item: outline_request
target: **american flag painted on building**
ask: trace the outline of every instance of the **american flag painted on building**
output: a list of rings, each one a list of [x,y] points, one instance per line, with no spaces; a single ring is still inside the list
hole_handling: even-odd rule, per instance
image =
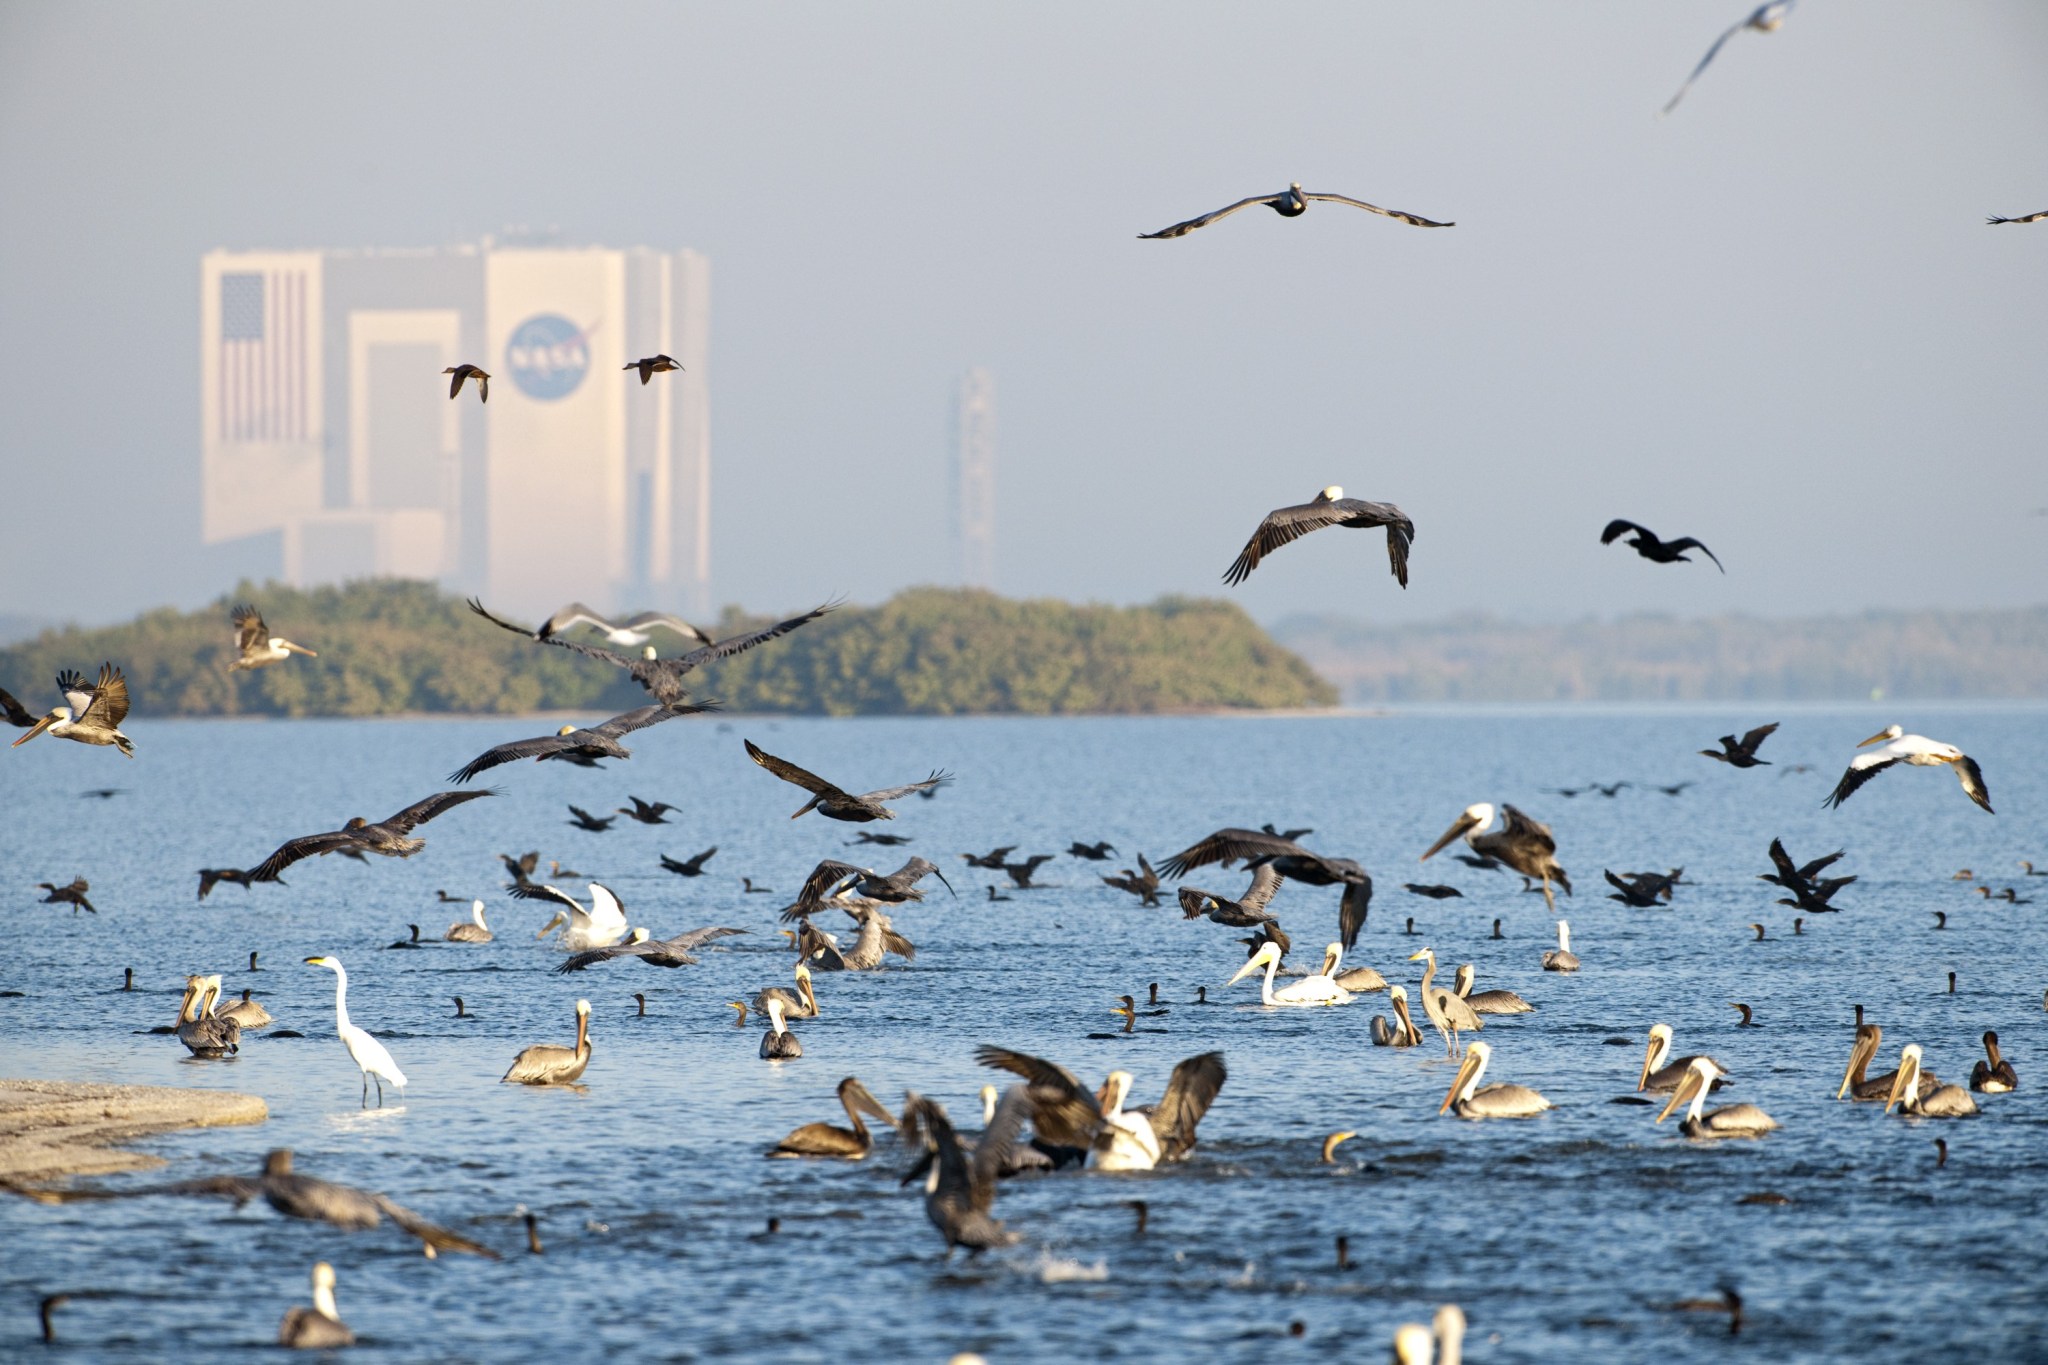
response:
[[[308,273],[303,270],[258,271],[220,274],[219,403],[219,439],[230,442],[281,442],[306,440],[308,432]]]

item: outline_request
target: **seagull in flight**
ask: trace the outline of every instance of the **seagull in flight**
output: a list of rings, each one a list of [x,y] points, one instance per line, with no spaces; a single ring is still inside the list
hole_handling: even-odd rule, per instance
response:
[[[1780,29],[1797,0],[1770,0],[1755,9],[1746,17],[1721,34],[1661,112],[1661,116],[1670,114],[1717,55],[1726,42],[1744,29],[1751,29],[1763,33],[1771,33]]]
[[[1383,208],[1363,201],[1336,194],[1305,192],[1297,181],[1286,190],[1268,195],[1248,197],[1223,208],[1151,233],[1139,234],[1140,239],[1169,239],[1183,236],[1249,206],[1264,205],[1286,218],[1298,217],[1305,213],[1311,200],[1342,203],[1419,227],[1453,227],[1455,223],[1435,221],[1402,211]]]

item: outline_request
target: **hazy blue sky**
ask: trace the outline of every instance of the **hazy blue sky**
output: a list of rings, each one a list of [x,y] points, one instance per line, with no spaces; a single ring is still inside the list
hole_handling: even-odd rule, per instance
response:
[[[198,257],[209,248],[449,244],[518,224],[557,224],[571,240],[703,249],[711,259],[715,597],[765,608],[883,594],[950,573],[945,467],[951,382],[972,363],[996,371],[1000,410],[999,588],[1115,602],[1224,591],[1217,580],[1263,512],[1329,484],[1403,505],[1419,526],[1410,590],[1392,584],[1377,533],[1327,532],[1270,560],[1236,597],[1267,620],[1296,608],[1411,620],[1479,608],[1552,617],[1648,608],[1781,614],[1900,605],[1974,607],[2048,601],[2048,454],[2042,435],[2048,224],[1987,228],[1983,216],[2048,209],[2048,7],[2033,1],[1805,0],[1778,34],[1739,33],[1671,119],[1654,114],[1744,0],[1592,4],[930,4],[137,6],[16,1],[0,8],[0,468],[7,490],[0,609],[100,620],[224,591],[221,560],[198,545]],[[1248,212],[1179,242],[1134,235],[1294,180],[1459,223],[1430,232],[1327,205],[1294,222]],[[1595,540],[1613,514],[1707,540],[1730,569],[1654,567]]]

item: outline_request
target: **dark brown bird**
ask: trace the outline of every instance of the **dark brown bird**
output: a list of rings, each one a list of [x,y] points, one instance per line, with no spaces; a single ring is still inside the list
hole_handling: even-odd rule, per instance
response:
[[[1453,222],[1431,220],[1404,211],[1387,209],[1342,195],[1304,191],[1298,182],[1293,182],[1286,190],[1272,194],[1246,198],[1220,209],[1151,233],[1139,234],[1140,239],[1168,239],[1181,237],[1247,207],[1261,205],[1269,207],[1285,219],[1302,216],[1313,201],[1336,202],[1355,207],[1414,226],[1431,228],[1456,226]]]
[[[277,882],[283,869],[304,858],[340,851],[370,852],[389,857],[408,858],[424,848],[425,839],[411,837],[412,829],[469,800],[497,794],[491,789],[471,791],[444,791],[413,804],[381,822],[371,823],[360,817],[352,817],[340,830],[296,838],[280,846],[250,874],[252,882]]]
[[[638,370],[642,386],[648,384],[654,374],[674,371],[681,372],[685,368],[664,353],[629,363],[622,367],[625,370]]]
[[[933,789],[952,782],[951,774],[936,770],[924,781],[855,795],[849,793],[820,777],[785,760],[765,752],[748,740],[744,742],[747,753],[754,761],[775,776],[812,793],[812,798],[790,816],[793,820],[815,809],[826,818],[861,823],[894,818],[894,813],[882,803],[928,789]]]
[[[528,758],[543,759],[555,753],[574,750],[617,758],[630,758],[631,752],[618,742],[621,736],[685,715],[698,714],[714,708],[715,702],[697,705],[675,702],[649,705],[623,713],[597,725],[582,729],[564,724],[555,734],[510,742],[493,747],[450,775],[449,781],[466,782],[491,768]]]
[[[660,864],[664,870],[685,877],[695,877],[703,874],[705,863],[718,851],[717,846],[713,846],[686,860],[676,860],[665,855],[660,855]]]
[[[1367,919],[1373,890],[1372,878],[1358,862],[1349,858],[1326,856],[1307,849],[1282,833],[1228,827],[1215,832],[1161,863],[1162,875],[1179,879],[1192,869],[1214,861],[1228,864],[1241,859],[1250,867],[1268,863],[1285,878],[1308,886],[1344,886],[1339,905],[1339,938],[1346,949],[1352,948]]]
[[[204,901],[216,884],[224,882],[249,889],[253,880],[253,873],[239,869],[202,869],[198,871],[199,883],[197,900]]]
[[[87,898],[90,883],[82,876],[78,876],[69,885],[60,886],[50,883],[40,883],[37,887],[50,893],[38,903],[49,904],[59,904],[68,903],[74,905],[74,915],[80,910],[97,914],[96,909]]]
[[[1137,857],[1140,871],[1135,873],[1130,869],[1121,869],[1118,876],[1102,876],[1101,880],[1112,887],[1139,896],[1144,906],[1157,906],[1160,878],[1141,852]]]
[[[1731,734],[1720,737],[1721,751],[1709,750],[1697,751],[1702,755],[1738,768],[1748,768],[1769,765],[1769,761],[1757,758],[1756,750],[1778,728],[1778,723],[1772,723],[1747,731],[1739,741]]]
[[[590,832],[606,832],[616,821],[617,816],[598,817],[583,809],[572,804],[567,806],[573,818],[565,823]]]
[[[2048,220],[2048,209],[2017,217],[2006,217],[1992,216],[1987,218],[1987,225],[2014,224],[2026,224]]]
[[[1666,542],[1644,527],[1624,519],[1616,519],[1609,522],[1601,534],[1601,543],[1606,546],[1630,531],[1634,533],[1627,542],[1642,557],[1656,563],[1691,562],[1684,552],[1690,549],[1697,549],[1708,556],[1725,575],[1725,568],[1705,545],[1693,537],[1685,537]]]
[[[474,364],[464,363],[458,366],[445,368],[442,373],[454,376],[451,382],[449,396],[451,400],[457,398],[465,382],[473,377],[476,381],[481,402],[488,402],[488,385],[491,375]]]
[[[1396,505],[1344,497],[1342,487],[1332,484],[1307,503],[1280,508],[1268,514],[1224,576],[1224,583],[1234,585],[1245,580],[1267,555],[1305,535],[1328,526],[1341,526],[1356,529],[1384,526],[1387,530],[1387,546],[1393,574],[1404,590],[1408,584],[1407,560],[1415,533],[1413,524]]]
[[[636,796],[628,795],[632,805],[626,808],[617,808],[617,813],[626,815],[640,823],[647,824],[666,824],[665,814],[679,809],[665,802],[646,802]]]

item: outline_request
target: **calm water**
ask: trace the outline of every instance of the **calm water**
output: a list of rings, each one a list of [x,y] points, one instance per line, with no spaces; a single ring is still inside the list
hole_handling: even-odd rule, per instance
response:
[[[284,887],[193,896],[197,867],[252,865],[286,837],[400,809],[488,744],[547,728],[527,721],[136,723],[137,760],[45,739],[0,757],[0,858],[18,926],[1,981],[0,1074],[249,1090],[270,1104],[267,1124],[153,1139],[170,1168],[122,1182],[254,1170],[267,1147],[291,1145],[307,1171],[375,1188],[501,1248],[507,1259],[421,1258],[391,1230],[353,1234],[192,1200],[47,1207],[0,1199],[0,1356],[34,1341],[36,1298],[53,1290],[121,1290],[61,1310],[66,1354],[120,1360],[264,1345],[323,1257],[366,1358],[427,1360],[768,1355],[780,1359],[1133,1358],[1173,1349],[1231,1361],[1384,1349],[1396,1324],[1460,1302],[1474,1360],[1865,1360],[1977,1351],[1986,1359],[2042,1358],[2039,1230],[2048,1200],[2048,881],[2020,878],[2017,858],[2048,862],[2048,713],[2033,708],[1760,709],[1753,711],[1463,711],[1346,718],[682,722],[637,736],[635,759],[600,772],[531,764],[494,773],[504,794],[445,815],[412,861],[302,863]],[[1535,1085],[1559,1106],[1535,1122],[1465,1123],[1434,1113],[1453,1072],[1440,1047],[1373,1049],[1367,1028],[1384,995],[1336,1011],[1261,1011],[1251,984],[1219,990],[1243,955],[1230,932],[1103,888],[1097,866],[1062,857],[1041,872],[1050,887],[995,905],[956,853],[1012,843],[1028,854],[1100,838],[1159,859],[1218,826],[1272,820],[1372,869],[1379,889],[1357,957],[1413,988],[1420,945],[1536,1002],[1536,1014],[1488,1023],[1495,1078]],[[800,1122],[841,1119],[832,1087],[852,1072],[892,1106],[913,1086],[976,1127],[977,1041],[1045,1054],[1089,1080],[1123,1066],[1149,1102],[1179,1057],[1221,1048],[1231,1075],[1183,1168],[1006,1183],[996,1209],[1026,1240],[1014,1250],[947,1264],[892,1141],[861,1165],[763,1161],[762,1151]],[[772,897],[741,894],[742,873],[787,893],[856,827],[788,815],[804,798],[745,760],[741,735],[850,785],[884,786],[948,766],[958,786],[899,804],[908,850],[864,850],[886,870],[914,851],[942,862],[960,893],[898,914],[916,962],[818,980],[824,1017],[801,1023],[802,1060],[765,1064],[724,1003],[789,978]],[[495,853],[534,849],[607,882],[658,936],[709,923],[752,932],[672,973],[625,960],[567,978],[533,937],[546,909],[506,898]],[[1997,1028],[2023,1085],[1964,1122],[1914,1122],[1834,1100],[1859,1001],[1887,1031],[1882,1070],[1913,1040],[1943,1079],[1965,1080],[1985,1027]],[[1466,804],[1506,799],[1551,822],[1580,894],[1567,905],[1582,973],[1542,973],[1551,920],[1513,877],[1414,859]],[[1762,1143],[1692,1144],[1626,1105],[1653,1020],[1738,1073],[1731,1098],[1762,1104],[1784,1127]],[[1888,773],[1837,813],[1819,806],[1855,741],[1895,719],[1980,756],[1999,816],[1978,812],[1946,772]],[[251,987],[298,1040],[248,1036],[239,1059],[200,1063],[148,1027],[169,1021],[188,971]],[[349,965],[353,1016],[385,1040],[413,1081],[404,1106],[361,1112],[358,1077],[332,1033],[332,976],[299,961],[321,951]],[[1857,882],[1798,938],[1760,873],[1775,834],[1803,861],[1844,845]],[[595,1053],[582,1090],[530,1091],[496,1081],[521,1046],[571,1040],[576,996],[592,999]],[[499,936],[490,946],[383,951],[413,921],[435,935],[460,916],[434,890],[484,897]],[[1600,870],[1683,867],[1689,880],[1671,911],[1635,911],[1604,899]],[[1307,958],[1334,933],[1336,892],[1288,885],[1273,907]],[[671,828],[569,829],[565,803],[609,811],[631,793],[680,805]],[[1768,768],[1738,773],[1693,755],[1717,735],[1777,718]],[[1155,982],[1173,1010],[1133,1037],[1101,1040],[1115,997]],[[1748,1300],[1746,1329],[1655,1307],[1727,1283]],[[31,906],[29,883],[88,875],[98,918]],[[2035,894],[2035,907],[1989,907],[1949,879],[1962,866]],[[1565,799],[1542,789],[1620,778],[1697,786]],[[707,877],[684,882],[655,865],[717,844]],[[539,1212],[546,1257],[519,1254],[518,1205]],[[1434,903],[1402,892],[1407,877],[1461,885],[1465,900]],[[1190,880],[1235,896],[1243,874],[1208,867]],[[1356,1128],[1335,1166],[1316,1163],[1320,1137]],[[1732,1000],[1754,1004],[1761,1028],[1736,1029]],[[1782,1192],[1790,1206],[1738,1205],[1756,1191]],[[1141,1238],[1127,1200],[1151,1206]]]

